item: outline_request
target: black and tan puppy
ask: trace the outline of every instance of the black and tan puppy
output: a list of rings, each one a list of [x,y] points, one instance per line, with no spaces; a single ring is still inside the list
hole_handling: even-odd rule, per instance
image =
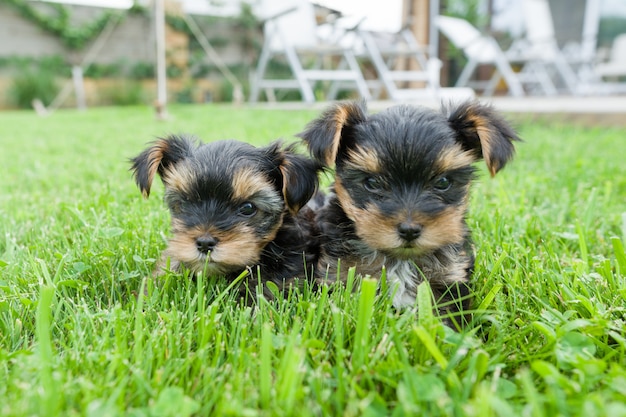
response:
[[[154,177],[159,174],[165,187],[164,198],[171,215],[172,236],[155,273],[161,275],[167,267],[177,272],[185,268],[196,274],[202,273],[206,276],[224,276],[233,279],[248,268],[251,272],[246,286],[253,294],[258,281],[272,281],[281,289],[291,284],[294,278],[305,278],[307,266],[313,267],[316,259],[316,242],[309,234],[313,216],[309,209],[301,210],[316,190],[318,183],[318,164],[294,152],[293,146],[284,147],[277,142],[261,148],[233,140],[201,144],[195,139],[182,136],[171,136],[154,142],[131,162],[135,179],[144,196],[148,198]]]
[[[484,159],[491,174],[495,175],[514,154],[513,141],[520,140],[513,129],[490,107],[474,102],[466,102],[437,112],[426,108],[401,105],[367,116],[364,102],[343,102],[335,105],[309,124],[300,136],[307,144],[314,159],[326,167],[335,168],[334,185],[324,206],[316,215],[322,238],[321,251],[317,269],[318,278],[330,280],[344,280],[349,267],[355,266],[358,274],[379,277],[384,266],[389,287],[393,292],[393,303],[397,308],[414,304],[418,284],[428,279],[442,311],[452,312],[469,307],[469,282],[474,263],[473,251],[466,219],[470,185],[475,175],[474,162]]]

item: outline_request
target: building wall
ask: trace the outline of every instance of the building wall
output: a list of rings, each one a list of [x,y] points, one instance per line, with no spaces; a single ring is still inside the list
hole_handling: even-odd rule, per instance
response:
[[[79,65],[83,63],[86,55],[91,52],[98,36],[80,50],[71,50],[58,38],[22,16],[11,6],[0,3],[0,58],[15,57],[27,57],[36,58],[59,55],[72,65]],[[115,64],[123,62],[130,67],[135,63],[154,63],[156,59],[154,21],[152,13],[130,13],[120,10],[124,14],[106,42],[93,59],[94,64]],[[238,37],[237,28],[228,20],[213,23],[203,29],[208,39],[215,37],[228,40],[227,44],[214,47],[226,65],[240,64],[246,60],[250,60],[250,52],[244,52],[237,41]],[[186,68],[189,56],[189,37],[166,26],[166,43],[168,63],[183,69],[183,84],[198,83],[198,87],[208,85],[185,77],[188,72]],[[80,27],[97,19],[109,9],[72,5],[63,5],[69,8],[72,26]],[[9,105],[6,92],[16,69],[0,66],[0,108],[5,108]],[[56,13],[49,3],[32,2],[33,7],[37,7],[43,13]],[[212,72],[208,81],[214,85],[219,85],[223,81],[219,73]],[[207,96],[218,97],[220,94],[207,92]],[[206,63],[211,64],[209,59],[205,58]],[[201,24],[201,18],[195,21]]]
[[[70,57],[82,57],[87,53],[91,44],[79,51],[72,51],[65,47],[61,41],[32,22],[22,17],[10,6],[0,3],[0,57],[14,55],[36,57],[47,55],[60,54]],[[123,58],[133,61],[155,61],[155,52],[154,23],[150,12],[146,15],[127,13],[121,20],[103,49],[96,59],[96,63],[113,63]],[[80,26],[96,19],[107,10],[93,7],[64,5],[70,9],[73,24]],[[215,36],[233,39],[237,39],[237,29],[225,21],[216,23],[203,29],[208,38]],[[222,47],[216,48],[220,54],[221,58],[229,65],[239,63],[243,55],[241,48],[234,41]],[[32,4],[44,12],[54,13],[49,4],[33,2]]]
[[[19,56],[36,57],[59,54],[67,57],[74,63],[79,63],[95,41],[95,39],[84,48],[78,51],[72,51],[64,45],[62,41],[30,21],[20,16],[11,6],[0,3],[0,56],[8,56],[15,55]],[[97,56],[95,62],[104,64],[126,59],[133,61],[153,61],[155,57],[154,37],[151,20],[141,15],[126,14],[120,21],[102,50]],[[70,6],[64,6],[70,9],[73,25],[81,26],[101,16],[106,10],[92,7]],[[49,4],[33,2],[33,6],[47,13],[54,13]]]
[[[60,54],[64,54],[68,52],[59,41],[53,37],[49,35],[42,29],[24,19],[9,6],[0,2],[0,56],[14,55],[38,57],[43,55]]]

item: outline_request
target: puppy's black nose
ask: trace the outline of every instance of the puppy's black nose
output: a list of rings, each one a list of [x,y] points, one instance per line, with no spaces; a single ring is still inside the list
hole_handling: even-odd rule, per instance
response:
[[[419,225],[407,223],[401,223],[398,227],[398,235],[405,241],[409,242],[419,237],[423,228]]]
[[[214,249],[218,242],[219,241],[215,238],[211,236],[203,236],[196,239],[196,246],[198,251],[205,254]]]

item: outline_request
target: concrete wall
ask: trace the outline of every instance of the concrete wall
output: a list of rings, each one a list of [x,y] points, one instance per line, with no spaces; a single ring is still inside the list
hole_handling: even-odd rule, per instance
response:
[[[0,3],[0,56],[9,56],[13,55],[33,57],[56,54],[65,56],[75,63],[80,62],[91,47],[90,43],[80,51],[72,51],[65,46],[62,41],[30,21],[20,16],[13,7]],[[100,63],[111,63],[124,59],[135,61],[154,61],[155,57],[154,37],[151,20],[141,15],[128,14],[122,18],[104,47],[98,55],[95,62]],[[100,17],[106,10],[92,7],[70,6],[64,6],[70,9],[73,24],[79,27]],[[45,13],[54,13],[49,4],[32,2],[32,5]]]
[[[0,57],[14,55],[35,57],[58,54],[80,61],[90,48],[91,44],[78,51],[71,51],[57,38],[21,16],[11,6],[0,3]],[[116,28],[95,62],[100,63],[112,63],[124,58],[133,61],[155,61],[155,45],[153,19],[149,12],[147,15],[127,13]],[[63,5],[69,8],[73,25],[81,26],[96,19],[109,9],[104,9],[92,7]],[[236,28],[226,21],[222,21],[203,29],[209,39],[215,36],[231,39],[237,38]],[[217,49],[222,59],[228,64],[240,63],[244,53],[235,41]],[[44,3],[32,2],[32,5],[43,12],[55,13],[49,4]]]
[[[81,64],[86,56],[92,49],[97,37],[80,50],[72,50],[66,47],[60,39],[19,14],[13,7],[0,2],[0,57],[30,57],[35,58],[53,55],[63,56],[68,63],[75,65]],[[151,13],[138,14],[119,11],[124,14],[107,41],[92,61],[97,64],[112,64],[124,62],[130,67],[135,63],[156,62],[156,55],[154,21]],[[240,64],[248,58],[237,40],[238,36],[236,27],[228,20],[213,22],[203,30],[209,40],[215,37],[228,40],[227,44],[214,47],[222,59],[227,65]],[[166,26],[166,42],[168,63],[183,69],[187,64],[189,56],[189,37]],[[104,13],[110,10],[117,14],[118,10],[72,5],[63,5],[69,9],[72,25],[76,27],[80,27],[99,18]],[[13,68],[0,68],[0,108],[6,108],[8,104],[5,99],[7,89],[15,72]],[[55,14],[55,10],[48,4],[41,2],[32,2],[31,5],[38,8],[43,13]],[[223,81],[219,74],[212,73],[209,84],[217,86]],[[198,83],[198,87],[206,90],[208,83]],[[206,93],[219,98],[218,92]],[[187,78],[183,83],[198,82]],[[205,63],[212,64],[206,57]],[[202,19],[195,19],[201,25]]]
[[[0,56],[14,55],[38,57],[43,55],[64,54],[67,52],[58,40],[49,35],[42,29],[25,20],[10,6],[0,3]]]

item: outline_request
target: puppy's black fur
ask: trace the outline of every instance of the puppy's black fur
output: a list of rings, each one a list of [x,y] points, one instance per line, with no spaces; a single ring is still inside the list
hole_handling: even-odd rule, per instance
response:
[[[194,138],[182,136],[172,136],[156,141],[131,161],[136,183],[147,199],[155,174],[160,176],[165,187],[165,201],[171,214],[172,236],[154,275],[162,275],[167,267],[177,272],[185,268],[196,274],[221,275],[233,280],[248,268],[251,272],[246,287],[252,292],[256,291],[257,277],[263,282],[272,281],[280,288],[284,289],[293,284],[295,278],[304,278],[317,261],[317,240],[311,235],[314,215],[309,208],[303,208],[317,189],[319,164],[296,153],[293,145],[285,147],[276,142],[261,148],[233,140],[201,144]],[[271,298],[271,293],[263,285],[265,295]]]
[[[495,175],[514,155],[513,141],[520,139],[506,121],[490,107],[476,102],[467,102],[449,107],[437,112],[426,108],[400,105],[372,115],[367,114],[364,102],[343,102],[335,105],[309,124],[300,136],[308,146],[312,157],[326,167],[335,169],[334,184],[324,207],[318,211],[317,222],[321,232],[321,251],[316,273],[320,280],[344,280],[349,267],[355,266],[361,275],[381,276],[382,267],[386,268],[387,280],[394,294],[393,303],[397,308],[415,303],[417,287],[423,280],[428,280],[442,311],[452,312],[469,307],[469,283],[475,261],[469,232],[465,221],[470,187],[475,173],[474,162],[484,159],[491,174]]]

